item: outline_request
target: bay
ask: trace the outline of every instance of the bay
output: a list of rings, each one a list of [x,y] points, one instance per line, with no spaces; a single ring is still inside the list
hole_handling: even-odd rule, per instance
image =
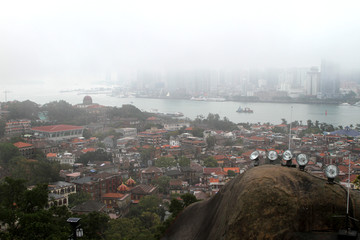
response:
[[[207,117],[208,113],[219,114],[221,118],[226,117],[230,120],[236,123],[246,122],[253,123],[265,123],[280,124],[283,119],[295,121],[302,121],[305,125],[307,120],[325,122],[337,126],[341,125],[342,127],[353,125],[360,124],[360,107],[324,104],[265,103],[234,102],[230,101],[221,102],[199,101],[195,101],[179,99],[160,99],[138,98],[122,98],[114,97],[103,94],[90,94],[94,102],[106,106],[115,106],[120,107],[124,104],[132,104],[143,111],[151,111],[156,110],[163,113],[169,113],[182,112],[186,118],[194,119],[200,115]],[[9,94],[8,99],[21,101],[30,100],[40,104],[44,104],[53,101],[64,100],[72,104],[77,104],[81,103],[85,95],[74,92],[61,92],[56,89],[49,90],[47,89],[37,88],[30,91],[23,90],[23,91],[16,90]],[[254,111],[252,114],[248,113],[237,113],[238,106],[247,107]]]

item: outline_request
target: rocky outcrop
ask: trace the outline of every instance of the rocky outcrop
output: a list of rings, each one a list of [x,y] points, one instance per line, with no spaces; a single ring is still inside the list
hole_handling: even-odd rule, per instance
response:
[[[325,232],[329,231],[336,232],[345,221],[344,218],[334,217],[336,215],[344,215],[346,211],[346,189],[337,184],[328,184],[326,180],[315,177],[306,172],[302,172],[297,169],[284,167],[277,165],[264,165],[253,168],[229,182],[221,191],[209,200],[192,204],[181,213],[167,231],[163,239],[179,240],[226,239],[297,239],[298,233]],[[353,191],[351,194],[350,215],[360,219],[360,193]]]

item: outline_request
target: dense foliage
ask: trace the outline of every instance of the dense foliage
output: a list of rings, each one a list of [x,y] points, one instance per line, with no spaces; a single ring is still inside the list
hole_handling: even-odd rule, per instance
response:
[[[98,162],[104,162],[108,161],[112,162],[112,154],[108,153],[104,150],[103,149],[99,149],[93,152],[88,152],[80,156],[80,158],[76,161],[85,165],[89,163],[90,161],[91,163]]]
[[[2,231],[0,234],[0,239],[22,239],[26,240],[39,239],[66,239],[70,231],[68,224],[66,220],[70,215],[66,207],[54,207],[48,210],[45,209],[48,201],[47,185],[38,185],[34,188],[30,190],[26,188],[24,180],[16,180],[9,178],[5,178],[4,182],[0,186],[0,221],[8,225],[7,231]]]

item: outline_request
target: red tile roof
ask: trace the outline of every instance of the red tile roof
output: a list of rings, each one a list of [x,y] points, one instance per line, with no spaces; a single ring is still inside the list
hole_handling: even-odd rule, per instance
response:
[[[18,148],[22,148],[31,147],[34,145],[22,142],[16,142],[18,143],[14,143],[13,145]]]
[[[210,178],[209,181],[210,183],[219,182],[219,179],[215,178]]]
[[[246,139],[249,139],[247,140],[260,141],[265,141],[265,138],[264,137],[252,136]]]
[[[88,149],[83,149],[82,152],[85,153],[90,152],[94,152],[97,150],[94,148],[86,148]]]
[[[225,167],[223,168],[224,172],[228,173],[229,170],[234,171],[236,173],[240,173],[240,168],[238,167],[229,167],[227,168]]]
[[[50,132],[58,132],[62,131],[77,130],[82,129],[84,128],[80,126],[66,125],[51,125],[49,126],[44,126],[31,128],[31,130],[35,131]]]
[[[155,117],[154,117],[150,117],[146,119],[149,121],[154,121],[159,119]]]
[[[117,193],[105,193],[105,194],[101,196],[104,198],[119,198],[119,199],[125,196],[123,195],[125,194]]]
[[[57,157],[57,154],[55,153],[49,153],[45,156],[49,158],[53,157]]]
[[[213,168],[203,168],[203,173],[205,174],[209,174],[214,173],[218,175],[223,173],[222,169],[220,167],[217,167]]]

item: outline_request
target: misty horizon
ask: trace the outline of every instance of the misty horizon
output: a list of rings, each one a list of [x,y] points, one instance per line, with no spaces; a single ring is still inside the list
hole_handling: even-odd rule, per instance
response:
[[[122,3],[113,1],[102,3],[91,1],[57,1],[53,2],[41,1],[14,1],[5,3],[0,11],[0,30],[2,37],[0,41],[0,72],[1,84],[4,89],[9,84],[57,84],[58,80],[65,84],[99,82],[107,72],[133,72],[138,70],[157,71],[184,71],[200,69],[232,70],[301,67],[319,66],[322,59],[334,60],[344,69],[358,68],[360,35],[358,31],[360,23],[356,8],[360,4],[355,1],[341,5],[336,2],[322,1],[313,2],[307,1],[295,4],[284,1],[224,2],[206,1],[171,3],[164,1],[138,1]]]

